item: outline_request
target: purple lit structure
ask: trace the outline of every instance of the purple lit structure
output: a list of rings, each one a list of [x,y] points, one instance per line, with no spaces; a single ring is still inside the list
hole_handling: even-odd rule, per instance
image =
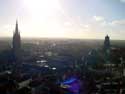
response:
[[[71,77],[73,78],[70,78],[61,83],[61,87],[64,88],[65,88],[74,94],[79,94],[80,86],[80,82],[77,78]]]

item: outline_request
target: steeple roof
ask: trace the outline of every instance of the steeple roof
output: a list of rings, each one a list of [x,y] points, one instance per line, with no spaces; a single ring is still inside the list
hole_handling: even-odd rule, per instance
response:
[[[15,33],[19,33],[18,30],[18,21],[16,19],[16,22]]]

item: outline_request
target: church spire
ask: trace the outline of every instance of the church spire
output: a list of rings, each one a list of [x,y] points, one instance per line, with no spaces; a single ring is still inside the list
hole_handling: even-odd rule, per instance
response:
[[[16,22],[15,33],[17,32],[18,34],[18,20],[16,20]]]
[[[21,46],[21,42],[20,33],[18,27],[18,21],[16,19],[16,23],[15,30],[13,36],[13,48],[14,56],[17,62],[18,60],[19,62],[20,54]]]

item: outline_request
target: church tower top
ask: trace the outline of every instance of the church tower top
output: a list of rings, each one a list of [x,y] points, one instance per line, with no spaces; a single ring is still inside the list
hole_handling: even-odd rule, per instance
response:
[[[104,44],[104,48],[105,50],[109,50],[110,48],[110,38],[107,34],[105,37]]]

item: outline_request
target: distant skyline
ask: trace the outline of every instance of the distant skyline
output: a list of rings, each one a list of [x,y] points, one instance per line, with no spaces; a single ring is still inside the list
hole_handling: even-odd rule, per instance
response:
[[[21,37],[29,37],[46,38],[44,37],[51,38],[69,38],[98,39],[104,39],[104,37],[108,34],[111,38],[112,39],[116,39],[125,40],[125,36],[124,38],[125,32],[125,0],[0,0],[0,37],[12,37],[13,33],[15,29],[16,20],[18,20],[19,28],[21,35]]]

